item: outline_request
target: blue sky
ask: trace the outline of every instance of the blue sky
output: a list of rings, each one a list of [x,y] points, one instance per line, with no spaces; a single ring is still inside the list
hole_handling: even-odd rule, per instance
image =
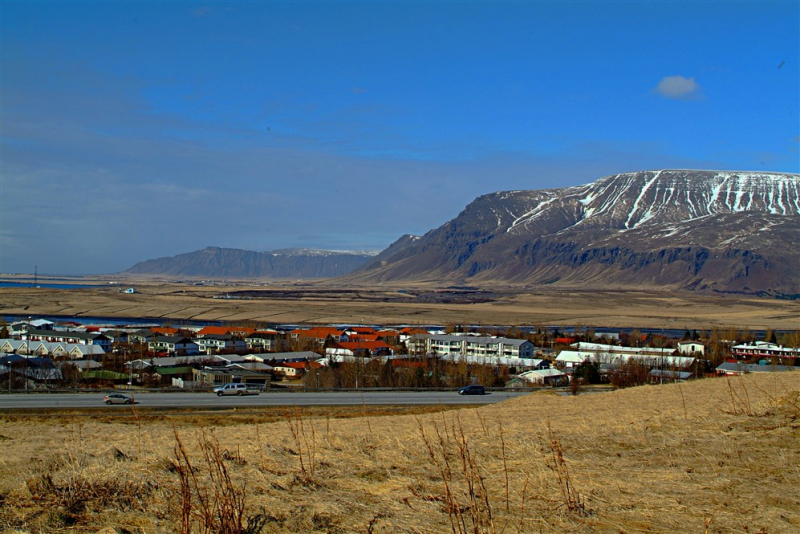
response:
[[[138,261],[217,246],[263,251],[292,247],[380,251],[405,233],[420,235],[453,218],[477,195],[504,190],[549,188],[587,183],[612,173],[661,168],[684,168],[800,172],[800,2],[67,2],[3,1],[0,5],[0,273],[96,274],[122,271]]]

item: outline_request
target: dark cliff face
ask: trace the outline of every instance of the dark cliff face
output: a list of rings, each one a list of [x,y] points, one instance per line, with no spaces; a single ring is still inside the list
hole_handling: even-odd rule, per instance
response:
[[[337,277],[351,272],[373,259],[374,255],[357,253],[291,250],[270,252],[259,252],[211,247],[202,250],[170,257],[144,261],[132,266],[125,274],[167,276],[176,277],[237,278],[288,278],[311,279]]]
[[[677,289],[759,292],[800,294],[800,179],[800,175],[701,171],[651,171],[610,176],[583,186],[551,190],[504,192],[479,197],[454,219],[404,247],[395,255],[388,250],[381,254],[381,262],[352,274],[352,280],[397,281],[437,280],[470,284],[500,282],[592,287],[663,287]]]

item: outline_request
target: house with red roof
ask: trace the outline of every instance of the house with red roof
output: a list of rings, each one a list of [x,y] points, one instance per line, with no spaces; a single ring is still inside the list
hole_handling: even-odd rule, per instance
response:
[[[150,330],[152,333],[161,336],[174,336],[179,333],[179,329],[171,327],[151,327]]]
[[[423,336],[431,334],[428,330],[422,328],[416,327],[407,327],[399,330],[399,339],[401,343],[406,343],[412,338],[416,336]]]
[[[326,341],[329,339],[335,342],[346,341],[347,335],[344,330],[332,327],[314,327],[316,328],[302,329],[295,329],[290,332],[290,339],[297,341],[304,341],[313,340],[320,346],[325,345]]]
[[[391,345],[396,345],[400,343],[400,332],[396,330],[392,329],[382,329],[377,332],[378,339],[382,340]]]
[[[351,334],[347,336],[347,341],[351,342],[354,341],[378,341],[379,338],[378,334]]]
[[[245,327],[219,326],[204,326],[197,334],[198,336],[213,335],[217,335],[222,336],[231,335],[239,337],[245,337],[253,333],[256,329]]]
[[[347,328],[345,331],[348,336],[359,335],[374,335],[378,333],[371,327],[357,326]]]

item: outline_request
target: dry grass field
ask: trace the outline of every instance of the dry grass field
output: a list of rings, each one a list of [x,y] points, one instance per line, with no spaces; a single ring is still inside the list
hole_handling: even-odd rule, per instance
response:
[[[704,380],[678,385],[646,386],[612,392],[571,396],[537,393],[496,405],[431,413],[346,416],[319,410],[289,410],[282,414],[159,415],[122,407],[117,417],[93,415],[27,416],[0,412],[0,530],[4,532],[99,532],[159,533],[186,532],[384,532],[431,533],[608,532],[787,533],[800,531],[800,376],[797,372]]]
[[[168,322],[193,321],[226,321],[246,323],[323,324],[402,324],[541,325],[683,329],[688,328],[719,328],[800,330],[800,302],[750,296],[654,291],[621,291],[548,290],[513,287],[500,287],[466,291],[433,286],[377,287],[334,287],[331,282],[306,283],[241,281],[223,284],[199,285],[151,280],[110,279],[76,280],[96,284],[96,288],[65,290],[38,288],[0,288],[0,314],[76,317],[150,318]],[[119,293],[119,288],[134,285],[138,292],[131,295]]]

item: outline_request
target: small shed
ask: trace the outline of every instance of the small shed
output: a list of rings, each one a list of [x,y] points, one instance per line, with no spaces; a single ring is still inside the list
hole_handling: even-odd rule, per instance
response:
[[[550,385],[556,385],[564,381],[564,373],[557,369],[540,369],[528,371],[519,375],[519,377],[533,384]]]
[[[694,377],[693,372],[654,369],[648,372],[651,383],[684,382]]]

